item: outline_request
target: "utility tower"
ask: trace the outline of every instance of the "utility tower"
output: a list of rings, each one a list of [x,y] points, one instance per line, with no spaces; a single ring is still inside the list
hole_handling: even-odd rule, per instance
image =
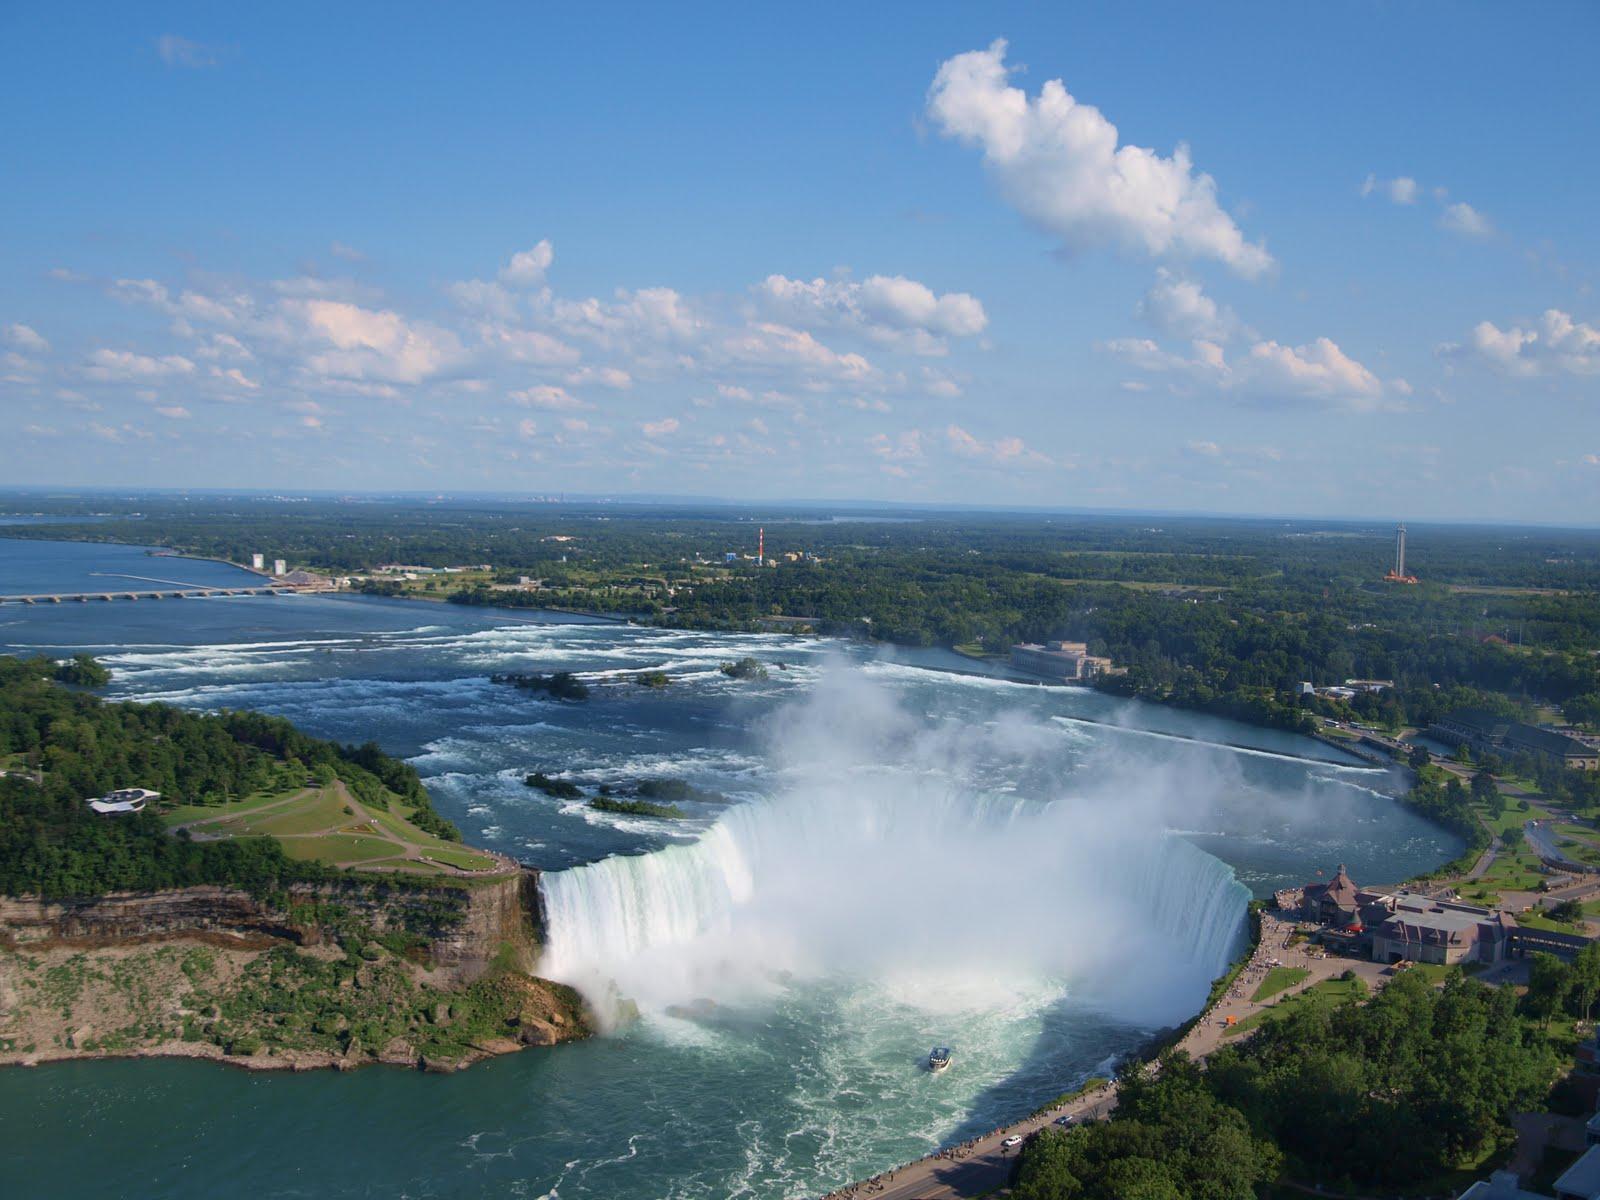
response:
[[[1405,560],[1406,554],[1406,528],[1403,523],[1397,526],[1395,537],[1395,554],[1393,567],[1384,577],[1385,581],[1404,584],[1418,584],[1416,576],[1407,573]]]

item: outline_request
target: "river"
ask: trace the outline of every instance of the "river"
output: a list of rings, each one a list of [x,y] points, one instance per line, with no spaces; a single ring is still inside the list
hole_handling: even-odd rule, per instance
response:
[[[447,1078],[376,1068],[347,1075],[257,1076],[186,1061],[95,1062],[0,1072],[0,1155],[29,1195],[208,1197],[223,1189],[264,1197],[780,1198],[815,1194],[1012,1118],[1064,1090],[1158,1028],[1190,1016],[1239,941],[1245,899],[1345,863],[1362,882],[1396,881],[1456,854],[1457,842],[1394,802],[1397,781],[1307,739],[1068,689],[945,672],[955,657],[772,635],[697,633],[373,598],[293,596],[0,607],[0,653],[95,653],[116,672],[108,695],[208,709],[248,707],[287,716],[318,736],[378,743],[411,761],[465,837],[540,867],[551,929],[543,970],[582,986],[616,1024],[591,1042],[500,1058]],[[63,590],[102,571],[223,585],[251,577],[221,564],[149,557],[139,548],[0,540],[0,592]],[[593,785],[680,778],[723,798],[688,803],[685,821],[607,815],[523,786],[534,769]],[[594,690],[586,704],[561,704],[488,681],[493,671],[582,671]],[[718,666],[749,654],[769,666],[766,682],[732,681]],[[955,1066],[936,1077],[920,1067],[930,1045],[954,1046]],[[660,691],[633,682],[651,668],[673,676]]]

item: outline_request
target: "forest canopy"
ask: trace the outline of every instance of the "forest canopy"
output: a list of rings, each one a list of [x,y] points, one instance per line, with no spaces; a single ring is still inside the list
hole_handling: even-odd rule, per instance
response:
[[[57,685],[54,661],[0,656],[0,815],[0,894],[39,894],[52,897],[97,895],[112,890],[176,887],[204,883],[227,884],[258,892],[321,873],[324,869],[290,860],[270,837],[201,843],[170,833],[153,810],[107,818],[90,811],[84,800],[124,787],[148,787],[175,804],[205,804],[303,784],[309,776],[336,776],[365,804],[386,809],[394,796],[416,809],[412,822],[438,836],[459,840],[457,829],[435,812],[415,770],[383,753],[374,743],[351,748],[307,736],[285,720],[247,711],[200,715],[162,704],[113,703]]]

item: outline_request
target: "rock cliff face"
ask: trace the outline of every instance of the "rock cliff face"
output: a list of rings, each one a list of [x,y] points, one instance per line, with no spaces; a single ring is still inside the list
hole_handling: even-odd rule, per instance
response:
[[[303,941],[307,931],[293,927],[284,913],[274,911],[243,892],[219,887],[205,886],[166,891],[115,893],[87,899],[46,900],[26,897],[0,897],[0,943],[18,947],[38,943],[73,943],[91,946],[154,939],[185,933],[204,932],[259,934]]]
[[[24,897],[0,897],[0,946],[73,944],[91,947],[151,941],[200,933],[237,937],[286,939],[306,946],[322,942],[325,927],[351,916],[379,934],[403,933],[415,937],[431,967],[442,968],[464,984],[481,977],[492,962],[532,973],[539,943],[537,872],[530,870],[461,887],[413,888],[386,880],[364,879],[291,887],[286,903],[273,905],[236,890],[209,886],[153,892],[114,893],[87,899],[48,900]]]
[[[537,871],[526,868],[518,874],[464,888],[468,903],[459,910],[460,918],[436,929],[431,937],[433,963],[452,970],[464,982],[481,976],[490,964],[497,961],[527,974],[534,972],[541,933],[539,925]]]
[[[541,929],[536,871],[526,871],[459,884],[422,887],[389,877],[367,876],[296,886],[269,902],[226,887],[199,887],[71,900],[0,897],[0,1065],[116,1055],[202,1057],[259,1070],[347,1069],[376,1061],[447,1072],[492,1055],[589,1037],[592,1020],[577,992],[533,975]],[[264,1005],[229,1006],[229,996],[258,994],[267,985],[295,992],[294,1012]]]

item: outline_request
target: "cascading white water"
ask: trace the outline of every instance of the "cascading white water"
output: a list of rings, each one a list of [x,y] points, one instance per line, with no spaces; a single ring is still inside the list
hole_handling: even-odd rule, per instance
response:
[[[791,795],[731,810],[696,842],[548,874],[542,880],[548,942],[540,973],[575,984],[597,998],[616,992],[646,1008],[727,999],[794,977],[842,976],[897,984],[902,998],[929,1007],[980,1001],[987,988],[1010,990],[1051,979],[1155,1020],[1181,1016],[1237,947],[1247,895],[1230,868],[1179,838],[1076,817],[1073,804],[875,791],[851,796],[846,788],[829,795]]]
[[[774,751],[771,799],[732,807],[695,842],[548,874],[542,879],[547,945],[539,971],[583,989],[605,1011],[607,998],[631,1000],[647,1011],[741,1000],[799,982],[828,979],[866,986],[919,1009],[977,1011],[1067,991],[1135,1020],[1163,1021],[1189,1015],[1238,942],[1247,895],[1227,866],[1166,831],[1173,813],[1204,807],[1204,781],[1147,761],[1098,761],[1082,775],[1059,776],[1062,731],[1013,714],[980,724],[931,723],[854,670],[835,670],[802,701],[776,714],[769,730]],[[1052,798],[1023,798],[1005,778],[1028,765],[1058,793]]]

